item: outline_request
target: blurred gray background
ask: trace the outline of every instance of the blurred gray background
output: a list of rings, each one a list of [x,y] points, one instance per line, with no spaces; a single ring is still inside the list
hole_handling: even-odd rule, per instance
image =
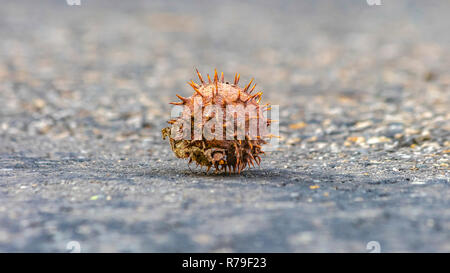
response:
[[[450,184],[449,174],[450,136],[449,1],[381,1],[381,6],[369,6],[365,0],[321,1],[81,1],[81,6],[70,6],[63,0],[56,1],[0,1],[0,252],[65,252],[69,241],[78,241],[82,252],[364,252],[369,241],[379,241],[382,252],[450,252]],[[176,93],[187,97],[192,91],[186,82],[195,78],[194,66],[206,75],[216,68],[230,80],[239,71],[242,85],[254,77],[264,94],[262,102],[280,105],[280,147],[264,156],[261,167],[245,171],[240,175],[206,175],[199,169],[189,169],[186,161],[175,158],[167,142],[161,139],[160,130],[166,125]]]

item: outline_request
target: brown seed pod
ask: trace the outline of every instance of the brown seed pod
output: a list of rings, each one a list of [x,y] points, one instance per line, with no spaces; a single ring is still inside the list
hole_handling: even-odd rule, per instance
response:
[[[236,72],[233,83],[225,82],[223,72],[219,77],[216,69],[212,80],[208,73],[206,81],[197,70],[197,74],[200,81],[199,85],[193,81],[187,82],[194,90],[193,96],[185,98],[179,95],[180,102],[171,102],[171,104],[181,106],[181,112],[179,116],[167,122],[171,125],[161,130],[163,138],[169,137],[172,150],[178,158],[189,159],[189,163],[194,162],[201,166],[206,166],[208,172],[213,166],[217,172],[221,171],[239,173],[247,167],[254,166],[254,162],[260,166],[261,159],[260,155],[265,153],[261,150],[261,145],[266,144],[267,128],[272,121],[264,117],[263,112],[270,109],[268,105],[260,106],[262,92],[252,94],[257,84],[252,85],[253,79],[243,88],[238,87],[240,76]]]

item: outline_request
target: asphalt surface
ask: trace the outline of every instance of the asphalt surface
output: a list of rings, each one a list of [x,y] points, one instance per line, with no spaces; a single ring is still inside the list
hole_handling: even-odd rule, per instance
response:
[[[69,241],[78,242],[82,252],[366,252],[369,241],[379,242],[381,252],[450,252],[450,110],[450,34],[450,3],[446,1],[382,1],[382,6],[370,6],[363,1],[183,1],[81,1],[81,6],[69,6],[63,1],[0,1],[0,252],[66,252]],[[264,94],[262,102],[280,105],[280,145],[264,157],[260,168],[246,170],[240,175],[204,174],[204,170],[188,168],[186,161],[175,158],[167,141],[162,141],[160,132],[170,117],[170,102],[175,100],[175,94],[186,96],[192,91],[186,82],[195,78],[194,66],[204,73],[212,73],[215,67],[230,79],[238,71],[244,84],[254,77]]]

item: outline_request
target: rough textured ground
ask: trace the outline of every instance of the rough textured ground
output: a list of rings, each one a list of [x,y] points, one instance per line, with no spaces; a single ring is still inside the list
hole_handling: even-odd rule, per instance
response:
[[[191,251],[274,252],[366,252],[367,241],[379,241],[382,252],[411,251],[450,251],[450,110],[450,35],[450,3],[446,1],[382,1],[382,6],[370,6],[364,1],[218,1],[81,1],[81,7],[69,6],[60,1],[0,1],[0,251],[65,251],[68,241],[78,241],[83,252]],[[200,170],[189,170],[185,161],[175,158],[167,142],[161,139],[160,132],[170,114],[169,102],[175,100],[175,94],[188,95],[191,91],[186,81],[194,77],[194,66],[204,73],[220,70],[229,78],[240,71],[244,83],[254,76],[264,93],[263,101],[280,105],[280,147],[263,158],[262,166],[239,175],[206,175]]]

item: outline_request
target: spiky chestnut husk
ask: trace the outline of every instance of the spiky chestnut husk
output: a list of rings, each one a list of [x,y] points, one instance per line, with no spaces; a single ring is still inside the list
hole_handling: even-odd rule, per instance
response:
[[[185,110],[179,117],[168,121],[172,125],[161,130],[163,138],[169,137],[171,147],[176,157],[185,159],[189,158],[189,164],[195,162],[201,166],[206,166],[208,172],[213,166],[217,172],[224,171],[239,173],[247,167],[254,166],[261,163],[261,159],[260,155],[265,153],[261,150],[261,145],[268,143],[263,139],[267,136],[265,128],[258,127],[258,135],[254,136],[249,135],[249,120],[253,118],[259,119],[263,119],[261,112],[270,109],[269,105],[260,106],[259,103],[262,96],[262,92],[251,95],[257,85],[255,84],[251,87],[253,79],[243,88],[238,87],[240,75],[236,73],[234,79],[234,83],[225,82],[223,73],[222,71],[220,80],[216,69],[213,81],[207,74],[207,81],[204,80],[201,74],[196,70],[200,81],[200,85],[191,80],[188,84],[195,90],[192,96],[187,98],[177,95],[181,102],[171,102],[170,104],[183,106]],[[194,101],[201,99],[202,105],[202,114],[205,107],[209,105],[218,105],[225,111],[227,105],[241,105],[245,107],[251,106],[258,110],[256,117],[245,116],[245,134],[244,139],[239,140],[237,134],[234,134],[234,139],[216,139],[208,140],[204,137],[196,141],[191,134],[190,139],[177,139],[172,137],[171,130],[179,130],[174,128],[175,122],[182,120],[187,121],[191,124],[193,131]],[[212,117],[204,115],[201,119],[202,126]],[[232,126],[228,123],[228,129],[232,127],[237,129],[238,124],[236,121]],[[271,120],[266,119],[263,124],[270,125]],[[227,130],[226,122],[223,129]]]

